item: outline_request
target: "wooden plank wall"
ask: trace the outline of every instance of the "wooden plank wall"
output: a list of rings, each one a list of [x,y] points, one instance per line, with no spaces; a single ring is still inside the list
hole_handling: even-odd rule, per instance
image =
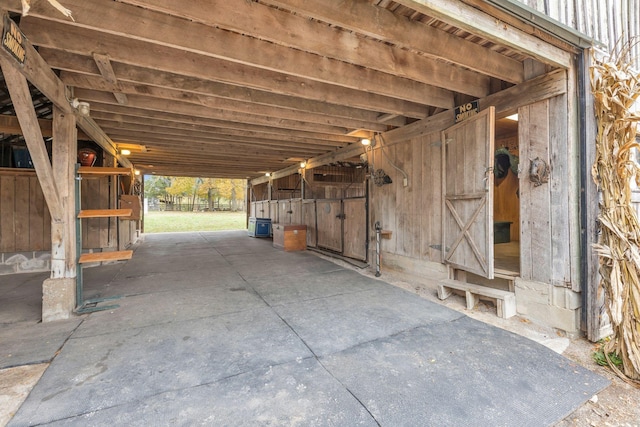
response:
[[[97,249],[110,247],[111,244],[116,245],[116,238],[112,235],[117,231],[116,218],[89,218],[82,220],[82,245],[84,249]],[[113,195],[110,188],[110,177],[106,176],[99,177],[84,177],[81,182],[81,192],[82,198],[81,209],[107,209],[114,208]]]
[[[571,214],[570,208],[571,161],[567,123],[567,95],[561,95],[520,109],[519,140],[521,165],[519,178],[520,192],[520,217],[522,261],[521,278],[562,286],[571,286],[575,290],[579,290],[579,283],[572,282],[571,266],[572,238],[569,226]],[[425,135],[414,137],[408,140],[387,145],[385,151],[390,159],[408,174],[410,184],[405,188],[402,184],[402,175],[393,168],[386,157],[381,155],[379,147],[374,150],[375,168],[382,168],[392,179],[394,183],[380,187],[371,185],[371,225],[380,220],[383,229],[392,230],[391,238],[383,241],[382,248],[384,252],[424,261],[441,262],[441,168],[439,131],[429,134],[424,130]],[[535,187],[529,179],[529,159],[543,158],[551,168],[551,177],[548,183]]]
[[[521,240],[520,245],[521,267],[520,276],[526,280],[533,280],[549,284],[551,277],[551,254],[548,248],[551,242],[550,225],[550,194],[548,184],[536,186],[529,180],[529,160],[539,158],[549,165],[549,104],[547,100],[519,109],[519,132],[520,158],[524,160],[521,169],[524,173],[520,173],[521,225]]]
[[[567,101],[564,95],[519,109],[520,157],[526,162],[521,166],[520,185],[521,209],[521,278],[529,280],[533,280],[560,286],[572,286],[573,290],[579,291],[579,282],[571,282],[571,253],[570,204],[569,186],[571,182],[569,166],[569,148],[565,142],[568,136],[566,124],[561,118],[566,116]],[[536,186],[529,180],[529,159],[542,158],[549,166],[551,171],[548,183]]]
[[[605,44],[611,51],[619,39],[629,40],[640,35],[640,0],[518,0],[522,3],[540,12]],[[636,44],[632,57],[636,60],[635,68],[640,70],[640,46]]]
[[[301,179],[299,174],[295,174],[274,180],[273,179],[272,186],[272,200],[279,200],[295,198],[299,198],[301,193]]]
[[[268,183],[264,183],[252,187],[252,201],[257,201],[264,200],[268,199]],[[256,212],[254,211],[252,210],[252,212]]]
[[[39,183],[34,170],[2,170],[0,174],[0,220],[0,252],[47,251],[51,249],[51,218]]]
[[[416,137],[405,142],[385,146],[385,157],[377,146],[373,153],[375,169],[383,169],[392,179],[392,183],[381,186],[372,185],[372,189],[370,194],[372,210],[371,214],[372,222],[380,221],[382,228],[392,230],[391,239],[384,239],[382,247],[382,251],[416,259],[435,262],[441,262],[441,167],[440,132],[436,132],[427,135]],[[403,187],[403,175],[389,164],[389,159],[408,175],[408,187]]]
[[[4,169],[0,171],[0,243],[0,253],[37,251],[51,251],[51,218],[37,177],[34,170]],[[83,249],[93,249],[116,248],[119,241],[121,246],[129,246],[136,238],[135,221],[123,221],[119,236],[116,218],[82,219]],[[109,177],[82,179],[82,209],[106,209],[115,207],[115,193],[111,191]]]
[[[305,199],[339,199],[361,197],[366,197],[365,175],[365,169],[360,169],[356,170],[345,168],[347,169],[336,167],[327,166],[319,168],[308,170],[306,176]],[[323,181],[319,178],[324,174],[334,174],[335,180],[331,181]]]

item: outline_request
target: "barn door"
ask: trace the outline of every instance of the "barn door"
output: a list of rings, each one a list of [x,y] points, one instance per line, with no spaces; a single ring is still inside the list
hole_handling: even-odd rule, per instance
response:
[[[293,211],[291,209],[291,201],[289,200],[278,201],[279,211],[278,217],[279,219],[279,223],[284,224],[292,224],[292,215]]]
[[[317,224],[318,233],[317,240],[318,247],[329,249],[338,252],[342,252],[342,217],[341,200],[316,200]]]
[[[355,198],[353,199],[343,199],[344,222],[343,227],[344,231],[343,235],[344,243],[344,256],[360,260],[365,261],[367,257],[366,248],[367,238],[366,217],[367,219],[366,204],[366,198]]]
[[[493,228],[493,194],[494,132],[495,110],[493,106],[478,114],[443,131],[441,135],[442,149],[442,202],[443,262],[453,267],[492,279],[494,275]]]
[[[313,248],[317,247],[317,235],[316,210],[316,204],[315,200],[304,200],[302,203],[302,214],[303,222],[307,227],[307,246]]]

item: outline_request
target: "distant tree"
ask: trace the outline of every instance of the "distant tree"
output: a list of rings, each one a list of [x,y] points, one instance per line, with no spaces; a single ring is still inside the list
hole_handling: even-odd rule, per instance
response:
[[[244,199],[246,181],[241,179],[219,179],[218,182],[218,186],[219,196],[230,201],[231,209],[234,210],[238,210],[238,202]]]
[[[217,179],[213,178],[202,178],[198,190],[198,196],[202,199],[206,199],[208,204],[208,208],[210,211],[214,209],[213,202],[217,195],[218,191],[216,185]]]
[[[212,178],[171,177],[157,176],[149,176],[145,178],[145,193],[147,197],[173,201],[177,199],[188,198],[193,209],[198,201],[198,200],[207,201],[209,210],[213,210],[216,205],[219,206],[222,200],[229,201],[232,210],[237,210],[242,208],[245,195],[246,180],[240,179]]]
[[[161,199],[165,196],[167,187],[171,186],[171,180],[169,177],[161,176],[152,176],[146,175],[144,182],[144,187],[145,197],[152,199]]]
[[[171,180],[171,184],[166,190],[168,194],[175,196],[184,197],[191,196],[196,185],[196,178],[188,177],[172,177]]]

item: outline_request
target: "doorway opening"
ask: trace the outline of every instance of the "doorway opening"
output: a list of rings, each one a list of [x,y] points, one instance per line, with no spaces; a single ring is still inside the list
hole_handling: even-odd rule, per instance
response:
[[[245,202],[246,180],[240,179],[197,177],[175,177],[151,175],[146,175],[144,179],[144,233],[207,231],[217,231],[246,229],[246,209]]]
[[[517,116],[509,116],[509,117],[497,120],[495,126],[494,190],[493,210],[494,226],[494,272],[496,277],[508,279],[514,278],[520,275],[520,213],[519,174],[519,156],[518,125]]]

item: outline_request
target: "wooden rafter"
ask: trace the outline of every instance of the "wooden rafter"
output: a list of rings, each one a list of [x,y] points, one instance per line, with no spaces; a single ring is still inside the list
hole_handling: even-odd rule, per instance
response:
[[[62,222],[64,215],[64,211],[54,177],[52,168],[32,102],[26,78],[17,70],[17,64],[3,54],[0,58],[0,65],[11,96],[12,102],[33,162],[40,183],[43,189],[43,193],[53,221]]]
[[[112,84],[116,90],[112,91],[114,96],[120,105],[127,105],[127,98],[125,94],[117,90],[118,83],[117,78],[113,69],[108,55],[102,55],[94,52],[93,57],[100,72],[106,81]]]
[[[295,167],[286,159],[336,157],[358,146],[360,138],[376,133],[400,137],[422,131],[419,125],[448,122],[454,102],[477,98],[501,103],[505,87],[525,87],[525,60],[547,71],[566,66],[572,52],[546,43],[512,21],[502,23],[501,32],[491,28],[491,9],[469,8],[462,2],[437,0],[387,2],[352,0],[337,3],[324,0],[263,0],[238,4],[217,0],[205,0],[178,5],[170,0],[65,0],[65,6],[74,10],[74,23],[37,1],[20,25],[49,67],[55,70],[64,84],[74,88],[74,96],[91,104],[91,117],[78,118],[78,126],[88,127],[87,134],[115,153],[116,143],[133,143],[147,146],[146,153],[135,153],[122,161],[140,164],[145,173],[182,170],[192,176],[196,170],[209,176],[257,177],[265,172]],[[20,12],[20,0],[6,0],[2,3],[10,10]],[[456,7],[461,16],[439,9],[442,4]],[[513,34],[517,41],[507,40]]]
[[[166,71],[171,71],[178,67],[183,70],[190,56],[199,58],[192,65],[198,74],[207,73],[214,76],[217,69],[209,65],[226,61],[241,65],[249,64],[262,70],[275,71],[285,76],[307,79],[314,81],[435,106],[449,108],[453,107],[453,93],[449,90],[366,68],[272,44],[210,27],[185,28],[186,22],[176,23],[160,31],[150,26],[142,26],[128,19],[107,19],[104,15],[91,13],[95,20],[87,24],[103,31],[99,35],[99,40],[95,39],[97,35],[81,27],[38,18],[26,17],[21,25],[31,36],[34,43],[49,47],[57,46],[65,50],[90,53],[96,49],[96,42],[109,52],[113,60],[132,63],[146,61]],[[186,34],[200,34],[208,37],[182,37]],[[172,37],[166,40],[154,40],[163,34]],[[125,50],[120,48],[124,42],[129,47]],[[153,40],[154,47],[144,40]],[[173,58],[185,58],[177,63]],[[119,3],[111,1],[106,4],[115,5]],[[79,15],[78,22],[83,22]]]

